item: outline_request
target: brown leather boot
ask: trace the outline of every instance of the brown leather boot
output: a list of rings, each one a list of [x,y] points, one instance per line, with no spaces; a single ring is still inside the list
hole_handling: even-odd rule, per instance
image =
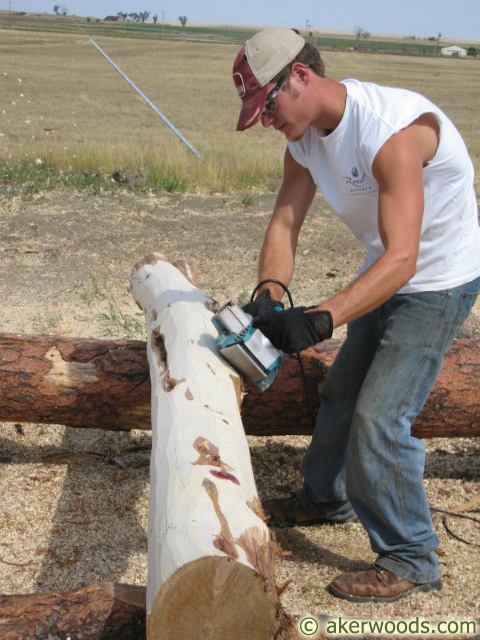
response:
[[[412,582],[377,565],[373,565],[371,569],[361,572],[349,572],[336,577],[328,586],[329,592],[334,596],[354,602],[392,602],[414,593],[442,589],[441,580],[420,584]]]
[[[268,524],[270,525],[283,527],[306,526],[325,524],[332,524],[349,522],[353,522],[357,520],[356,515],[346,520],[330,520],[307,511],[300,505],[295,494],[293,494],[288,497],[268,500],[263,502],[262,505],[265,512],[269,517]]]

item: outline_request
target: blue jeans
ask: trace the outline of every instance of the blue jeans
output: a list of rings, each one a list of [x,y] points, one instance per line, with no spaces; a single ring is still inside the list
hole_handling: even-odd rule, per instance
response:
[[[343,521],[356,514],[368,533],[372,549],[378,556],[375,563],[415,583],[424,583],[439,579],[438,561],[434,550],[440,542],[433,530],[423,479],[425,450],[423,442],[410,434],[411,424],[427,400],[442,365],[444,356],[475,301],[480,287],[480,277],[471,282],[449,290],[396,295],[376,310],[354,321],[349,325],[346,339],[329,371],[320,393],[321,403],[313,436],[302,464],[303,486],[298,495],[299,502],[307,510],[334,521]]]

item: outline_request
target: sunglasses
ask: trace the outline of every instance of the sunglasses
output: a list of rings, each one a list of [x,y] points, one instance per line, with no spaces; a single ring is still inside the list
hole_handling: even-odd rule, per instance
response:
[[[276,112],[278,108],[278,105],[276,101],[276,97],[286,77],[282,77],[277,83],[273,89],[268,93],[265,104],[264,108],[263,113],[273,116]]]

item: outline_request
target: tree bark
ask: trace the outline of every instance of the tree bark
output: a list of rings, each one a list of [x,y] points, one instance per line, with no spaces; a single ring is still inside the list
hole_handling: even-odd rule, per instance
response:
[[[443,437],[469,437],[480,436],[480,396],[478,392],[478,382],[480,374],[480,342],[472,340],[459,340],[454,342],[447,354],[441,371],[429,398],[412,426],[411,433],[418,438]],[[263,395],[248,393],[243,402],[242,409],[245,428],[248,434],[254,428],[255,434],[276,435],[291,433],[302,434],[311,434],[313,430],[312,419],[307,409],[304,386],[296,358],[292,356],[284,358],[279,375],[272,386]],[[324,381],[326,373],[333,362],[342,343],[338,341],[329,341],[302,353],[302,358],[309,395],[313,401],[313,414],[315,417],[319,404],[318,393]]]
[[[91,640],[140,640],[146,637],[145,618],[145,587],[110,583],[100,584],[60,593],[17,595],[0,595],[0,637],[6,640],[47,640],[51,638],[87,638]]]
[[[97,428],[113,430],[150,429],[150,381],[145,342],[138,341],[103,340],[10,334],[0,334],[0,421],[62,424],[74,427]],[[412,427],[412,434],[420,438],[437,437],[468,437],[480,435],[480,401],[477,388],[480,371],[480,342],[476,340],[457,340],[452,345],[431,395]],[[247,434],[264,435],[311,434],[313,427],[306,403],[303,383],[296,357],[286,356],[273,386],[263,394],[249,387],[241,408],[244,427]],[[318,391],[342,343],[338,340],[332,340],[301,353],[314,413],[318,407]]]
[[[239,410],[243,389],[241,379],[220,356],[215,341],[217,332],[211,320],[216,303],[193,285],[172,265],[159,255],[150,255],[136,265],[132,274],[132,295],[144,312],[148,329],[147,350],[152,390],[152,453],[150,469],[151,493],[148,532],[147,635],[150,640],[204,637],[214,640],[256,638],[286,638],[291,625],[280,604],[274,578],[274,565],[277,551],[264,520]]]
[[[26,336],[14,334],[0,334],[0,420],[13,421],[64,424],[71,426],[123,430],[135,428],[150,429],[150,384],[145,343],[141,341],[99,340],[68,338],[53,336]]]

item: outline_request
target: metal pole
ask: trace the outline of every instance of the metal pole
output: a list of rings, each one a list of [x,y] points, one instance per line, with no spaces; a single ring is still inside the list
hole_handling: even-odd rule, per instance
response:
[[[120,74],[145,101],[164,121],[189,149],[199,157],[202,158],[201,154],[196,150],[193,146],[168,119],[130,79],[128,77],[120,68],[99,46],[91,37],[90,41],[95,47],[110,63]]]
[[[89,38],[91,42],[95,47],[132,87],[163,120],[195,155],[200,158],[203,159],[200,153],[193,146],[178,130],[168,119],[128,77],[120,68],[101,48],[92,38]],[[88,35],[78,22],[77,22],[73,16],[73,20],[75,24],[80,30],[83,33],[88,37]]]

